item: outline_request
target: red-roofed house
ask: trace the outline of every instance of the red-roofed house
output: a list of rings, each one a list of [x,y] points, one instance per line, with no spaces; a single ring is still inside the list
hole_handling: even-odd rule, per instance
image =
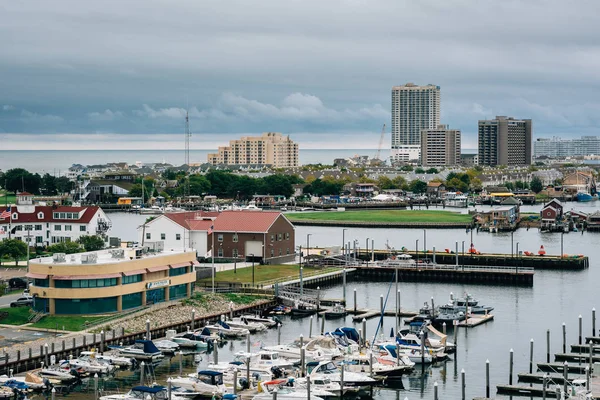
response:
[[[33,195],[26,192],[17,194],[17,205],[10,207],[10,216],[0,220],[0,240],[10,237],[24,241],[36,246],[45,246],[61,242],[75,241],[80,237],[86,235],[103,235],[111,228],[111,222],[102,209],[96,206],[73,207],[69,206],[41,206],[33,204]],[[0,215],[8,208],[0,207]]]
[[[241,258],[269,263],[287,262],[294,259],[295,249],[295,244],[294,226],[282,213],[273,211],[261,211],[237,210],[239,211],[166,213],[138,228],[140,243],[163,241],[165,249],[174,249],[187,247],[195,249],[199,257],[210,257],[214,238],[214,257],[219,258]]]

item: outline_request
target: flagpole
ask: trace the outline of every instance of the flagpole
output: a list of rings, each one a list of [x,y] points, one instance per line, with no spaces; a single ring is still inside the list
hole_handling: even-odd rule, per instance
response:
[[[212,229],[212,234],[211,232],[212,240],[211,250],[212,266],[212,292],[215,293],[215,272],[214,253],[214,229]]]

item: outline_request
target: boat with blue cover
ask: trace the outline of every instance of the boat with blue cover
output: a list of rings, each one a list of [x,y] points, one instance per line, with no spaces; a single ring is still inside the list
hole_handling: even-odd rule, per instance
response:
[[[118,346],[112,347],[117,349],[121,355],[133,358],[137,360],[144,361],[156,361],[165,357],[158,348],[154,344],[151,340],[136,340],[134,344],[130,346],[122,347]]]

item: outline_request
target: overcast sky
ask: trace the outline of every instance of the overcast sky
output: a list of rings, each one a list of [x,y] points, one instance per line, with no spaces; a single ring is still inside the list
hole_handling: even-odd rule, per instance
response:
[[[600,43],[600,4],[597,0],[569,2],[562,0],[451,0],[325,0],[188,0],[18,1],[0,0],[0,149],[57,148],[183,148],[184,108],[190,108],[193,148],[213,148],[243,134],[277,131],[288,134],[304,148],[376,148],[383,122],[388,125],[385,146],[389,148],[391,86],[409,82],[441,85],[442,122],[464,131],[463,147],[475,148],[477,120],[501,114],[533,119],[534,137],[598,135],[600,124]]]

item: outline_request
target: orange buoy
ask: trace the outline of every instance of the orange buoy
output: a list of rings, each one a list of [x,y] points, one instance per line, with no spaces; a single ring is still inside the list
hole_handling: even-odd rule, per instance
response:
[[[546,254],[546,252],[543,245],[541,245],[539,252],[538,250],[538,255],[542,256]]]

